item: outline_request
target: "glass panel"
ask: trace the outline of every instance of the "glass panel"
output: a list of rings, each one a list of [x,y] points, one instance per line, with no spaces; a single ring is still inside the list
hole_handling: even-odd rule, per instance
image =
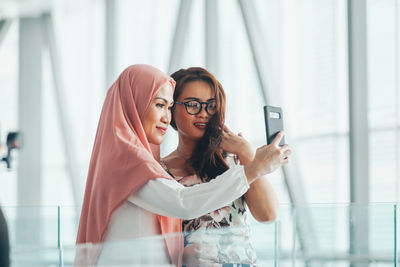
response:
[[[79,266],[92,266],[92,264],[97,261],[97,266],[129,266],[133,264],[151,266],[170,266],[165,253],[159,253],[165,251],[163,236],[154,236],[156,237],[140,238],[133,240],[129,240],[118,242],[109,242],[103,245],[101,244],[92,244],[68,247],[64,247],[63,250],[62,266],[74,266],[74,261]],[[174,237],[173,234],[170,238]]]
[[[394,206],[389,204],[361,205],[352,205],[310,205],[293,207],[290,213],[290,206],[281,209],[279,219],[283,229],[279,232],[280,244],[286,244],[280,247],[279,256],[279,266],[325,266],[347,266],[351,263],[372,266],[393,266],[393,262],[395,246],[394,239]],[[290,232],[293,240],[290,240]]]
[[[399,226],[400,212],[399,205],[393,205],[395,206],[394,209],[395,216],[394,217],[394,243],[395,247],[394,254],[394,266],[398,266],[399,260],[399,247],[400,243],[398,234],[399,232]]]
[[[32,249],[17,252],[12,254],[11,261],[11,267],[34,267],[53,266],[51,267],[59,266],[60,260],[60,252],[58,248],[52,248],[54,249],[46,248],[30,248]]]
[[[390,204],[352,205],[342,204],[319,204],[317,205],[281,205],[277,222],[265,223],[252,222],[248,227],[236,227],[202,230],[184,233],[186,240],[194,244],[197,250],[185,250],[185,255],[194,255],[208,262],[231,263],[244,262],[250,256],[260,266],[344,266],[361,264],[371,266],[392,266],[396,260],[398,244],[397,234],[399,213],[395,213],[397,206]],[[180,233],[163,236],[156,236],[118,242],[111,242],[101,245],[86,244],[76,247],[75,242],[77,224],[76,207],[61,207],[60,226],[61,246],[58,250],[58,222],[57,207],[3,207],[9,229],[11,249],[11,258],[13,266],[73,266],[75,260],[87,260],[99,258],[99,265],[125,265],[134,263],[157,265],[162,266],[168,263],[169,257],[165,249],[165,239],[176,241],[181,237]]]
[[[251,239],[250,243],[256,252],[257,260],[257,264],[261,266],[273,266],[277,263],[278,247],[278,241],[279,243],[278,237],[279,221],[274,222],[266,223],[258,223],[250,225],[251,233]]]
[[[278,266],[294,266],[296,259],[296,247],[298,246],[296,238],[297,238],[296,224],[295,217],[293,216],[295,212],[291,205],[284,205],[280,207],[279,214],[277,231],[277,251],[278,255],[274,255],[277,260]]]
[[[161,252],[165,251],[165,238],[172,239],[182,237],[178,233],[165,236],[156,236],[118,242],[110,242],[103,245],[84,245],[76,247],[71,246],[63,248],[63,266],[72,266],[74,261],[84,264],[89,264],[98,258],[97,265],[123,265],[132,264],[164,266],[168,266],[168,256]],[[199,255],[195,251],[193,255],[199,256],[202,260],[208,264],[219,260],[220,263],[235,263],[234,260],[237,256],[241,258],[248,256],[249,250],[248,244],[245,240],[243,234],[248,228],[236,227],[229,228],[206,230],[185,233],[185,235],[190,235],[191,241],[196,240],[199,250]],[[252,227],[252,234],[251,243],[256,252],[257,264],[261,266],[274,266],[275,262],[276,245],[275,223],[270,223],[266,224],[262,224]],[[184,253],[189,253],[186,249]],[[227,256],[231,259],[223,258]]]
[[[46,263],[53,265],[58,263],[58,207],[41,206],[21,206],[17,207],[2,207],[3,212],[7,221],[10,243],[10,247],[11,259],[13,266],[27,266],[28,261],[33,264],[28,266],[42,266]],[[51,252],[47,250],[51,248]]]
[[[393,256],[395,249],[395,242],[394,235],[395,231],[394,222],[395,217],[394,210],[394,205],[375,204],[368,206],[369,215],[369,254],[372,259],[373,257],[373,264],[370,266],[393,266]],[[379,262],[380,258],[384,260],[384,262]],[[367,209],[366,205],[364,208]]]
[[[60,208],[60,243],[61,247],[72,246],[76,245],[76,240],[79,222],[80,215],[81,211],[81,207],[75,206],[65,206]]]

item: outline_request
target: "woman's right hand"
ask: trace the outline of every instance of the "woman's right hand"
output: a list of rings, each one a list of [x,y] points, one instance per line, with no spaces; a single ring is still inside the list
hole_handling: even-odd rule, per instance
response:
[[[222,140],[220,147],[227,152],[235,154],[238,158],[240,162],[241,165],[245,165],[250,162],[254,158],[255,152],[253,148],[249,142],[243,137],[241,133],[237,135],[232,132],[225,124],[224,126]]]
[[[283,165],[288,163],[289,159],[288,157],[292,152],[287,144],[280,147],[279,144],[284,134],[281,130],[277,135],[270,145],[265,145],[257,148],[255,156],[253,160],[244,167],[245,173],[249,182],[250,183],[254,181],[259,177],[270,173],[274,171]]]

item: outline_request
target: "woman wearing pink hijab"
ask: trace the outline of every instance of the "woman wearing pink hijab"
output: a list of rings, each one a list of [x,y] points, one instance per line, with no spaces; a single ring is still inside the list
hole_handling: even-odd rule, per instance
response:
[[[100,118],[89,168],[77,239],[77,244],[119,241],[175,232],[181,232],[181,219],[192,219],[222,207],[243,195],[257,178],[269,172],[280,164],[272,160],[274,151],[270,151],[266,145],[257,149],[255,159],[247,165],[234,167],[209,182],[186,188],[173,179],[159,164],[159,148],[171,119],[171,110],[173,103],[174,80],[156,68],[146,65],[133,65],[124,70],[108,91]],[[157,251],[157,262],[141,262],[135,264],[150,264],[171,263],[180,265],[179,252],[182,247],[181,239],[165,239],[166,249]]]

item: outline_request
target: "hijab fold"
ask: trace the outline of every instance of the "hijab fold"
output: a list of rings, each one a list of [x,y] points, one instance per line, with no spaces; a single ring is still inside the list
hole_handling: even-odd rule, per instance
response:
[[[104,241],[112,214],[126,201],[128,197],[151,179],[160,178],[173,179],[159,164],[160,147],[149,143],[142,125],[142,119],[153,97],[162,86],[169,82],[174,89],[175,84],[174,80],[159,70],[149,65],[132,65],[123,71],[119,77],[109,89],[102,109],[90,162],[84,198],[77,237],[77,244],[88,243],[100,243]],[[158,215],[162,235],[182,231],[181,220]],[[181,239],[165,238],[167,249],[173,263],[176,263],[178,251],[181,247]]]

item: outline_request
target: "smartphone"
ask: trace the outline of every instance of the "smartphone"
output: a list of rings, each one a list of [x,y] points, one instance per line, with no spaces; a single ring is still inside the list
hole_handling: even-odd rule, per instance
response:
[[[280,107],[264,106],[264,113],[266,130],[267,144],[270,144],[274,139],[279,132],[283,130],[283,121],[282,110]],[[285,143],[284,137],[283,137],[278,145],[283,146]]]

